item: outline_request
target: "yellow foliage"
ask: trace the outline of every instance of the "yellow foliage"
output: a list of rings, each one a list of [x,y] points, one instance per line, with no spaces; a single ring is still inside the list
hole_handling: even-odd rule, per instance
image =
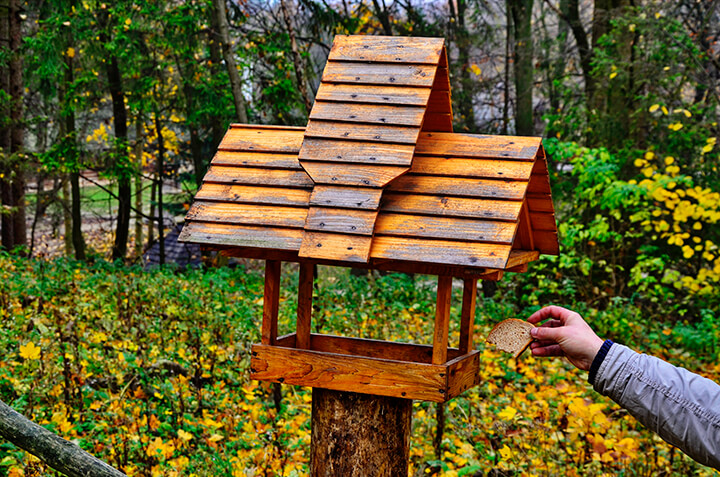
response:
[[[30,360],[36,360],[40,358],[41,352],[41,348],[37,346],[32,342],[29,342],[25,345],[20,345],[20,356],[25,359]]]

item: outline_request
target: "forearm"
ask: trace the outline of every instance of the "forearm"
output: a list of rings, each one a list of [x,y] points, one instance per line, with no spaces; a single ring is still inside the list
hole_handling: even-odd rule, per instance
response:
[[[609,397],[624,408],[639,421],[670,443],[678,447],[698,462],[720,470],[720,386],[712,381],[656,358],[637,353],[622,345],[613,344],[599,368],[593,384],[596,391]]]

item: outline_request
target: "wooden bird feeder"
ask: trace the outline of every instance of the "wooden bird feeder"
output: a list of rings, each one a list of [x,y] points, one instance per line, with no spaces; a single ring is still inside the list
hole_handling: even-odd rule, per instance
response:
[[[522,271],[542,253],[558,254],[558,241],[546,161],[540,138],[477,135],[453,133],[449,77],[444,39],[365,36],[336,36],[306,128],[233,124],[223,139],[191,207],[180,240],[222,250],[226,255],[266,260],[262,342],[252,347],[252,378],[302,386],[401,398],[445,402],[478,383],[479,354],[472,345],[477,279],[498,280],[505,271]],[[313,269],[318,264],[438,275],[437,307],[432,345],[410,344],[311,333]],[[277,334],[281,261],[300,262],[297,332],[282,337]],[[464,280],[459,346],[449,347],[448,326],[453,276]]]

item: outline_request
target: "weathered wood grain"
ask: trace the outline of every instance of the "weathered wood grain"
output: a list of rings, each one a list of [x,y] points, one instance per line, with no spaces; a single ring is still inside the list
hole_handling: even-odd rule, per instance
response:
[[[297,154],[268,153],[256,152],[221,151],[220,149],[212,160],[211,164],[215,165],[236,166],[256,167],[284,169],[301,169],[298,159]]]
[[[434,90],[446,91],[450,91],[451,88],[448,71],[447,67],[438,67],[435,76],[433,80],[432,86]]]
[[[530,161],[534,160],[541,143],[541,138],[509,136],[489,136],[455,133],[436,133],[422,132],[418,140],[415,154],[435,155],[457,157],[467,157],[505,159],[513,159]]]
[[[303,171],[270,169],[244,167],[216,166],[212,165],[209,169],[204,178],[204,182],[209,182],[229,184],[256,185],[271,185],[287,187],[299,187],[304,188],[311,187],[313,183],[309,176]]]
[[[478,351],[471,350],[467,355],[461,356],[449,362],[448,363],[448,390],[447,394],[448,398],[452,398],[458,396],[467,390],[479,384],[479,370],[480,356]]]
[[[523,250],[534,250],[533,232],[533,228],[531,224],[527,206],[524,202],[517,225],[517,233],[514,247]]]
[[[261,330],[261,340],[262,344],[271,345],[275,345],[277,340],[278,326],[279,298],[281,271],[281,262],[276,260],[267,260],[265,264],[264,290],[263,301],[263,318]]]
[[[183,242],[212,245],[288,250],[298,250],[301,244],[303,229],[288,229],[284,228],[221,224],[194,221],[186,224],[181,233],[178,240]]]
[[[444,39],[438,38],[352,35],[354,36],[336,35],[328,59],[332,61],[341,61],[382,62],[391,63],[395,62],[436,65],[440,62],[440,57],[444,47]]]
[[[399,212],[442,216],[477,218],[512,221],[517,221],[522,203],[518,201],[476,199],[457,197],[414,194],[404,194],[388,192],[383,195],[383,204],[381,210],[385,212]]]
[[[382,194],[382,189],[329,186],[317,185],[314,188],[310,197],[310,205],[316,206],[354,208],[355,209],[360,208],[374,210],[378,208]]]
[[[309,117],[310,119],[319,120],[338,121],[354,123],[367,123],[385,125],[411,126],[420,127],[423,122],[425,111],[424,107],[393,105],[361,104],[328,102],[316,100]]]
[[[451,100],[450,91],[446,90],[440,90],[432,89],[428,103],[428,111],[440,113],[448,113],[452,112],[451,105]]]
[[[298,288],[298,298],[296,326],[296,347],[300,349],[308,349],[310,346],[310,336],[312,313],[312,299],[315,267],[313,263],[309,262],[301,262],[300,266]]]
[[[282,127],[269,128],[265,126],[239,125],[232,125],[222,140],[218,148],[219,150],[236,151],[272,152],[285,153],[297,153],[302,142],[304,128]]]
[[[367,85],[323,83],[316,94],[316,100],[325,101],[366,103],[375,104],[398,105],[428,106],[430,101],[442,102],[443,99],[449,99],[448,92],[431,93],[431,87],[386,86],[382,85]]]
[[[551,194],[551,190],[549,181],[549,177],[545,175],[536,174],[532,174],[528,185],[527,194],[544,194],[549,195]]]
[[[413,261],[417,262],[440,263],[464,266],[504,269],[512,247],[506,245],[479,243],[469,243],[457,241],[409,238],[376,235],[372,241],[371,257]]]
[[[557,231],[549,231],[545,230],[547,231],[542,231],[534,236],[534,241],[536,249],[542,253],[546,254],[555,255],[559,255],[559,244]]]
[[[302,206],[307,207],[309,203],[311,192],[309,188],[304,189],[276,187],[250,186],[204,183],[196,195],[195,200],[234,202],[238,202],[252,204],[267,204],[291,206]]]
[[[523,200],[527,183],[518,181],[459,178],[449,178],[434,176],[424,176],[412,174],[407,174],[398,178],[387,186],[387,190],[398,192],[420,193],[427,194],[499,199]]]
[[[305,258],[335,260],[350,262],[360,262],[364,263],[368,261],[373,237],[367,236],[326,233],[310,231],[304,231],[302,243],[299,252],[299,256]]]
[[[550,213],[543,213],[535,212],[530,214],[530,222],[532,226],[533,230],[540,231],[557,231],[554,214]]]
[[[288,384],[348,391],[410,399],[419,399],[440,402],[445,400],[447,379],[445,366],[407,362],[320,352],[310,350],[285,348],[261,345],[252,345],[251,378]]]
[[[264,205],[200,201],[196,200],[191,207],[186,216],[186,220],[190,221],[199,220],[206,222],[214,222],[230,224],[239,224],[280,227],[303,228],[307,215],[307,209],[298,207],[288,207]]]
[[[533,163],[527,162],[486,159],[452,158],[433,156],[415,155],[410,172],[418,174],[429,175],[486,178],[520,180],[529,181]]]
[[[537,260],[539,257],[539,251],[529,251],[513,250],[510,254],[505,268],[510,268],[527,263],[533,261]]]
[[[529,207],[530,212],[539,212],[552,213],[554,212],[554,208],[551,196],[548,194],[540,194],[537,193],[533,194],[529,194],[525,197]]]
[[[420,127],[355,124],[343,123],[315,120],[310,120],[306,132],[306,137],[314,137],[353,140],[376,142],[406,144],[415,144],[417,140],[420,129]]]
[[[300,151],[299,158],[300,162],[307,160],[328,160],[332,162],[387,165],[409,167],[412,162],[414,149],[414,145],[387,144],[370,142],[350,141],[320,138],[306,138]]]
[[[463,289],[461,315],[460,332],[460,336],[458,350],[461,355],[467,354],[474,349],[473,340],[475,313],[476,309],[477,289],[477,279],[473,278],[466,278],[463,282]]]
[[[392,235],[425,238],[452,239],[476,242],[490,242],[508,244],[512,243],[516,228],[515,223],[461,218],[388,213],[383,211],[378,217],[375,227],[375,233],[383,235]]]
[[[386,64],[328,61],[324,70],[321,83],[339,83],[403,86],[433,87],[435,75],[435,67],[428,65]]]
[[[448,276],[439,276],[438,281],[436,299],[436,308],[433,341],[433,346],[432,363],[437,365],[444,364],[447,360],[448,339],[450,310],[452,291],[452,277]]]
[[[407,171],[409,167],[395,166],[387,166],[371,164],[357,164],[322,162],[303,160],[302,164],[306,172],[316,184],[343,185],[357,187],[370,187],[381,188],[397,177]]]
[[[326,232],[332,232],[356,235],[372,235],[375,222],[378,212],[377,210],[362,210],[344,209],[320,207],[311,207],[308,212],[304,229]]]
[[[435,113],[428,111],[425,116],[422,126],[422,131],[441,132],[453,132],[453,119],[451,113]]]

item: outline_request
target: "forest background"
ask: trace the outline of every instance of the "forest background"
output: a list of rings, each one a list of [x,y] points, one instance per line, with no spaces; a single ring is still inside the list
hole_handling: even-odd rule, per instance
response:
[[[719,0],[359,0],[26,1],[0,0],[0,319],[0,399],[131,475],[303,475],[308,469],[310,392],[302,388],[272,388],[248,379],[248,345],[258,341],[262,275],[253,261],[184,269],[167,262],[163,239],[181,219],[229,123],[305,125],[334,34],[414,35],[447,38],[456,132],[544,136],[561,244],[559,257],[544,257],[525,274],[508,274],[500,283],[484,282],[475,330],[482,337],[493,323],[510,316],[524,317],[544,304],[562,304],[582,312],[600,334],[720,380],[720,176],[718,172],[718,101],[720,97]],[[670,475],[711,474],[648,432],[614,404],[591,392],[583,377],[560,360],[506,359],[482,344],[482,385],[445,406],[416,403],[410,475]],[[326,332],[425,343],[430,335],[434,285],[427,276],[355,276],[344,270],[320,269],[316,327]],[[0,445],[0,476],[45,475],[49,468],[6,442]],[[297,269],[285,266],[281,326],[291,326]],[[143,268],[143,251],[155,242],[159,267]]]

